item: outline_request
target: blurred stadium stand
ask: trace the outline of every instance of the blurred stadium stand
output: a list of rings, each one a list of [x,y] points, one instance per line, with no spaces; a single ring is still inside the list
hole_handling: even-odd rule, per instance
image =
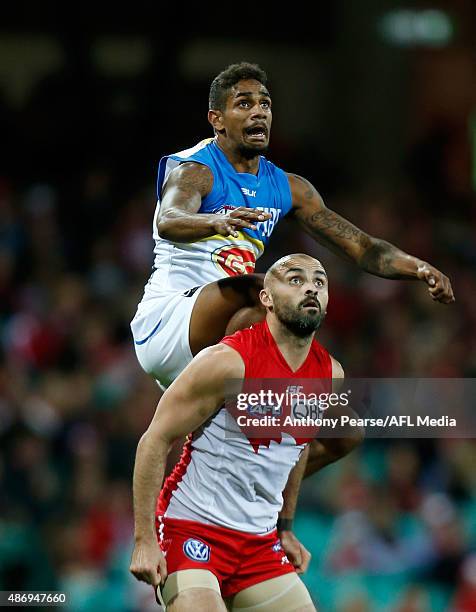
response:
[[[447,39],[408,39],[411,17],[389,19],[396,3],[367,1],[358,3],[334,2],[312,22],[290,21],[286,36],[266,31],[266,13],[260,31],[257,14],[221,34],[205,28],[198,33],[167,27],[167,19],[138,14],[63,20],[33,6],[24,18],[9,14],[0,24],[0,128],[2,148],[0,186],[0,589],[66,590],[74,612],[157,610],[149,589],[128,575],[132,528],[130,480],[137,441],[148,424],[159,396],[156,385],[138,369],[128,327],[152,263],[151,223],[155,203],[154,180],[159,158],[211,135],[206,118],[209,80],[226,64],[243,59],[260,62],[269,73],[275,113],[270,159],[312,180],[330,206],[369,231],[436,265],[451,277],[457,301],[450,308],[433,303],[421,283],[387,281],[366,275],[320,248],[288,222],[283,222],[257,268],[261,271],[282,254],[299,251],[318,254],[330,274],[330,311],[319,338],[342,363],[348,377],[476,377],[476,209],[473,144],[476,109],[474,43],[476,32],[473,2],[434,2],[447,22]],[[314,556],[306,579],[321,612],[414,611],[476,611],[476,446],[473,440],[429,440],[368,440],[358,452],[310,479],[303,486],[296,532]],[[403,29],[404,44],[388,34],[389,22]],[[413,3],[413,10],[427,10],[428,4]]]

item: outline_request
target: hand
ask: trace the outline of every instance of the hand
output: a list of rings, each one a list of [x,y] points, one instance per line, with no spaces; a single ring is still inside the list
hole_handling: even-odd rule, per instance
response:
[[[295,567],[297,574],[301,574],[305,573],[309,565],[311,559],[311,555],[307,549],[301,544],[292,531],[283,531],[278,533],[282,547],[289,560]]]
[[[448,304],[455,301],[450,281],[444,274],[426,262],[422,262],[418,267],[417,272],[417,278],[427,283],[429,287],[429,292],[433,300]]]
[[[215,231],[219,234],[225,236],[231,235],[238,238],[238,230],[244,228],[255,230],[256,228],[255,222],[263,222],[271,218],[271,214],[265,212],[257,209],[252,209],[244,207],[238,207],[224,215],[216,215],[213,225]]]
[[[156,587],[165,581],[167,574],[166,562],[157,540],[151,538],[150,541],[136,541],[129,570],[138,580],[143,581]]]

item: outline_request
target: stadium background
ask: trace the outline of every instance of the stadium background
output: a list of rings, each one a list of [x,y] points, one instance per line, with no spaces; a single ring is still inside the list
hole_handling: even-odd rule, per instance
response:
[[[211,134],[206,119],[208,86],[212,77],[229,63],[245,59],[259,62],[268,71],[275,108],[270,156],[273,161],[312,180],[330,206],[367,230],[434,264],[450,276],[458,302],[448,308],[431,302],[422,283],[385,281],[365,274],[320,248],[284,221],[257,269],[286,253],[300,251],[318,254],[331,275],[329,315],[319,338],[343,364],[348,377],[474,377],[476,373],[476,227],[475,184],[476,180],[475,7],[471,1],[404,3],[367,1],[333,2],[312,17],[283,14],[279,27],[269,28],[267,11],[258,6],[236,9],[235,17],[224,18],[218,6],[208,16],[189,15],[184,7],[147,14],[132,10],[101,13],[100,7],[62,15],[38,3],[4,15],[0,27],[0,128],[2,147],[0,182],[0,589],[66,590],[74,611],[154,610],[147,588],[128,576],[132,528],[130,479],[137,440],[148,424],[158,398],[157,386],[138,370],[128,326],[152,263],[151,227],[156,166],[161,154],[182,149]],[[361,450],[304,483],[295,531],[314,556],[305,580],[323,612],[476,610],[476,447],[473,440],[367,441]]]

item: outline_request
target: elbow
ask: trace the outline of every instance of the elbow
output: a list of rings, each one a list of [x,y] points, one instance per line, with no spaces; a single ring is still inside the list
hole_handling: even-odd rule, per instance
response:
[[[151,425],[142,435],[138,443],[138,451],[145,448],[149,446],[157,447],[158,446],[163,446],[167,448],[170,444],[169,440],[159,432],[157,428],[155,428]]]
[[[145,447],[146,447],[150,438],[150,434],[149,429],[144,432],[139,440],[137,447],[137,453]]]
[[[167,210],[163,212],[160,210],[156,220],[156,227],[159,237],[166,240],[178,242],[182,225],[182,220],[180,216],[177,216],[176,212],[172,210]]]
[[[169,219],[164,218],[162,219],[158,219],[156,225],[159,237],[166,240],[173,240],[173,228],[171,223]]]
[[[341,457],[345,456],[360,446],[363,442],[365,438],[365,427],[357,426],[352,428],[352,429],[346,436],[339,440],[340,445]]]
[[[330,452],[333,456],[335,461],[344,457],[349,454],[361,445],[365,438],[365,428],[358,426],[350,428],[352,429],[343,433],[342,433],[340,437],[325,440],[328,452]]]

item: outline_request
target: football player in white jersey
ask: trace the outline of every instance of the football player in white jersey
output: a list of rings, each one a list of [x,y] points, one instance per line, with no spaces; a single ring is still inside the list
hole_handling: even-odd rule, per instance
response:
[[[167,387],[200,350],[217,342],[225,335],[263,318],[264,312],[258,298],[263,282],[262,276],[253,273],[256,260],[262,253],[276,223],[284,215],[294,218],[301,227],[317,241],[372,274],[386,278],[420,280],[426,284],[431,298],[445,304],[454,302],[450,280],[432,265],[402,251],[386,241],[370,236],[327,207],[313,185],[302,177],[282,171],[262,157],[268,148],[272,116],[270,95],[266,85],[266,75],[257,65],[242,63],[230,66],[216,77],[211,85],[208,118],[216,137],[187,150],[163,159],[159,168],[158,199],[153,225],[155,260],[154,269],[131,325],[138,359],[144,370],[156,378],[163,388]]]

